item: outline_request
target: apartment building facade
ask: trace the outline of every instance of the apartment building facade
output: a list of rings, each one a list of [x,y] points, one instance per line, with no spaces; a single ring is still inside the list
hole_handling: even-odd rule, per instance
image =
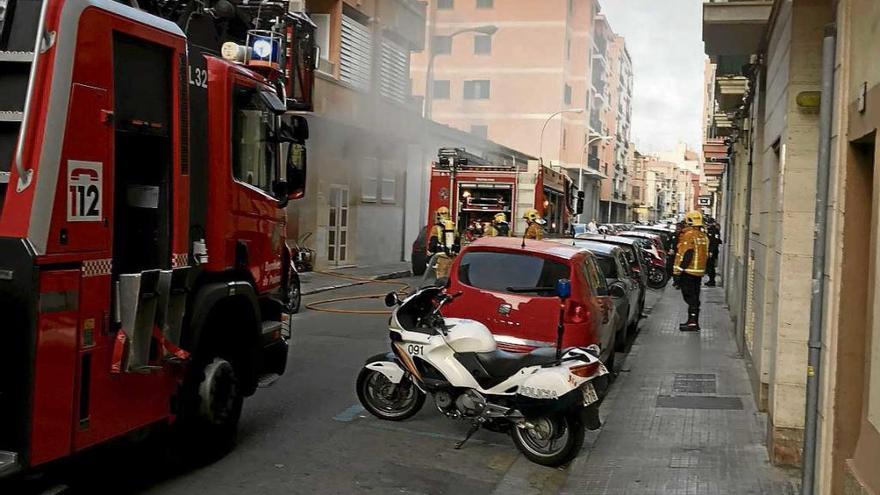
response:
[[[880,184],[874,165],[878,157],[876,139],[880,116],[880,68],[875,59],[880,46],[880,4],[871,0],[777,0],[762,2],[710,2],[704,4],[704,37],[707,53],[717,65],[714,87],[717,100],[715,126],[708,134],[705,148],[717,155],[719,141],[728,147],[722,189],[726,230],[725,290],[741,348],[752,365],[753,388],[760,407],[768,414],[768,456],[774,463],[802,466],[807,493],[864,494],[880,493],[880,316],[877,288],[880,246]],[[826,242],[814,244],[814,234],[824,234]],[[827,192],[827,201],[816,201]]]
[[[321,54],[316,79],[314,112],[307,116],[310,125],[308,182],[305,199],[290,204],[288,234],[293,240],[309,236],[306,245],[316,250],[318,268],[386,264],[409,259],[412,243],[428,222],[427,193],[431,166],[440,147],[463,147],[475,155],[516,156],[523,162],[526,156],[468,132],[463,132],[425,120],[419,102],[413,99],[410,82],[410,62],[413,51],[424,51],[426,12],[425,3],[415,0],[307,0],[307,9],[317,26],[316,35]]]
[[[594,21],[593,70],[591,78],[591,94],[590,127],[591,133],[606,139],[596,139],[588,149],[588,160],[594,162],[602,176],[600,200],[600,221],[609,223],[629,221],[631,217],[631,203],[628,199],[628,178],[630,174],[628,167],[632,115],[633,75],[632,61],[627,49],[624,38],[614,33],[606,17],[600,13]]]
[[[598,136],[592,133],[589,124],[592,94],[591,76],[594,44],[593,25],[600,8],[597,0],[429,0],[427,10],[426,49],[413,56],[412,70],[413,94],[423,98],[429,89],[427,114],[436,121],[466,132],[470,132],[543,159],[545,165],[564,170],[585,193],[585,209],[580,221],[598,218],[600,171],[586,161],[588,147]]]

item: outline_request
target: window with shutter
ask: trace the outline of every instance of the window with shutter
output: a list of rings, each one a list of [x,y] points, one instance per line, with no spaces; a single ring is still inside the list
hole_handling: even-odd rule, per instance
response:
[[[409,51],[387,39],[382,40],[381,65],[381,86],[380,91],[383,96],[399,103],[405,103],[407,98],[410,93],[409,82]]]
[[[340,80],[364,91],[370,91],[371,66],[372,37],[368,28],[349,17],[343,15],[342,22],[340,59]]]

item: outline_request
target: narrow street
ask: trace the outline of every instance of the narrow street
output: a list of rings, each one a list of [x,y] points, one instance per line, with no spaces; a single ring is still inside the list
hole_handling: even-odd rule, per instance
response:
[[[604,425],[598,432],[589,432],[582,454],[565,469],[544,468],[522,458],[507,436],[482,430],[461,450],[454,450],[454,444],[464,436],[468,425],[441,417],[429,402],[415,418],[399,423],[382,422],[365,413],[358,403],[353,384],[364,359],[387,348],[386,316],[337,314],[305,310],[294,318],[296,328],[288,373],[271,388],[261,390],[246,403],[237,449],[218,462],[189,472],[169,474],[129,447],[104,447],[69,471],[76,474],[41,480],[33,486],[64,484],[72,489],[61,493],[84,493],[108,486],[106,478],[95,476],[98,471],[112,473],[116,493],[164,494],[346,494],[350,493],[487,494],[606,494],[666,493],[699,494],[796,494],[789,474],[770,466],[761,433],[765,430],[763,415],[756,413],[743,361],[736,351],[718,289],[704,289],[704,331],[700,334],[681,334],[676,327],[684,312],[678,292],[670,287],[663,292],[650,292],[648,302],[649,313],[628,355],[617,354],[619,376],[601,409]],[[383,285],[369,284],[306,296],[305,303],[328,298],[381,292]],[[345,309],[378,309],[379,301],[345,302]],[[416,285],[418,279],[401,280]]]

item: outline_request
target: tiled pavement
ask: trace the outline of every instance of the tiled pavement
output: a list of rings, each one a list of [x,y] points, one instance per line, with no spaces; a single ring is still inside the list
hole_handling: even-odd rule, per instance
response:
[[[765,415],[756,411],[744,363],[732,338],[731,323],[723,303],[722,289],[703,289],[702,333],[681,333],[677,324],[687,318],[680,293],[670,286],[656,304],[649,317],[642,322],[641,332],[621,369],[619,377],[602,407],[604,424],[599,433],[588,437],[584,453],[572,463],[562,494],[672,494],[691,495],[714,494],[762,494],[785,495],[798,493],[797,473],[776,468],[769,463],[765,440]]]

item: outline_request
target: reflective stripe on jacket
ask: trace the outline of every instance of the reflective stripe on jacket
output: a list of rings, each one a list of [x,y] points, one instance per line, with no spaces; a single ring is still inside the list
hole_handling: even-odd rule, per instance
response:
[[[677,276],[683,272],[690,275],[699,276],[704,276],[707,264],[709,243],[707,235],[698,228],[694,227],[687,227],[679,235],[674,268],[674,272]],[[682,269],[682,265],[685,260],[685,256],[688,251],[692,251],[688,265]]]

